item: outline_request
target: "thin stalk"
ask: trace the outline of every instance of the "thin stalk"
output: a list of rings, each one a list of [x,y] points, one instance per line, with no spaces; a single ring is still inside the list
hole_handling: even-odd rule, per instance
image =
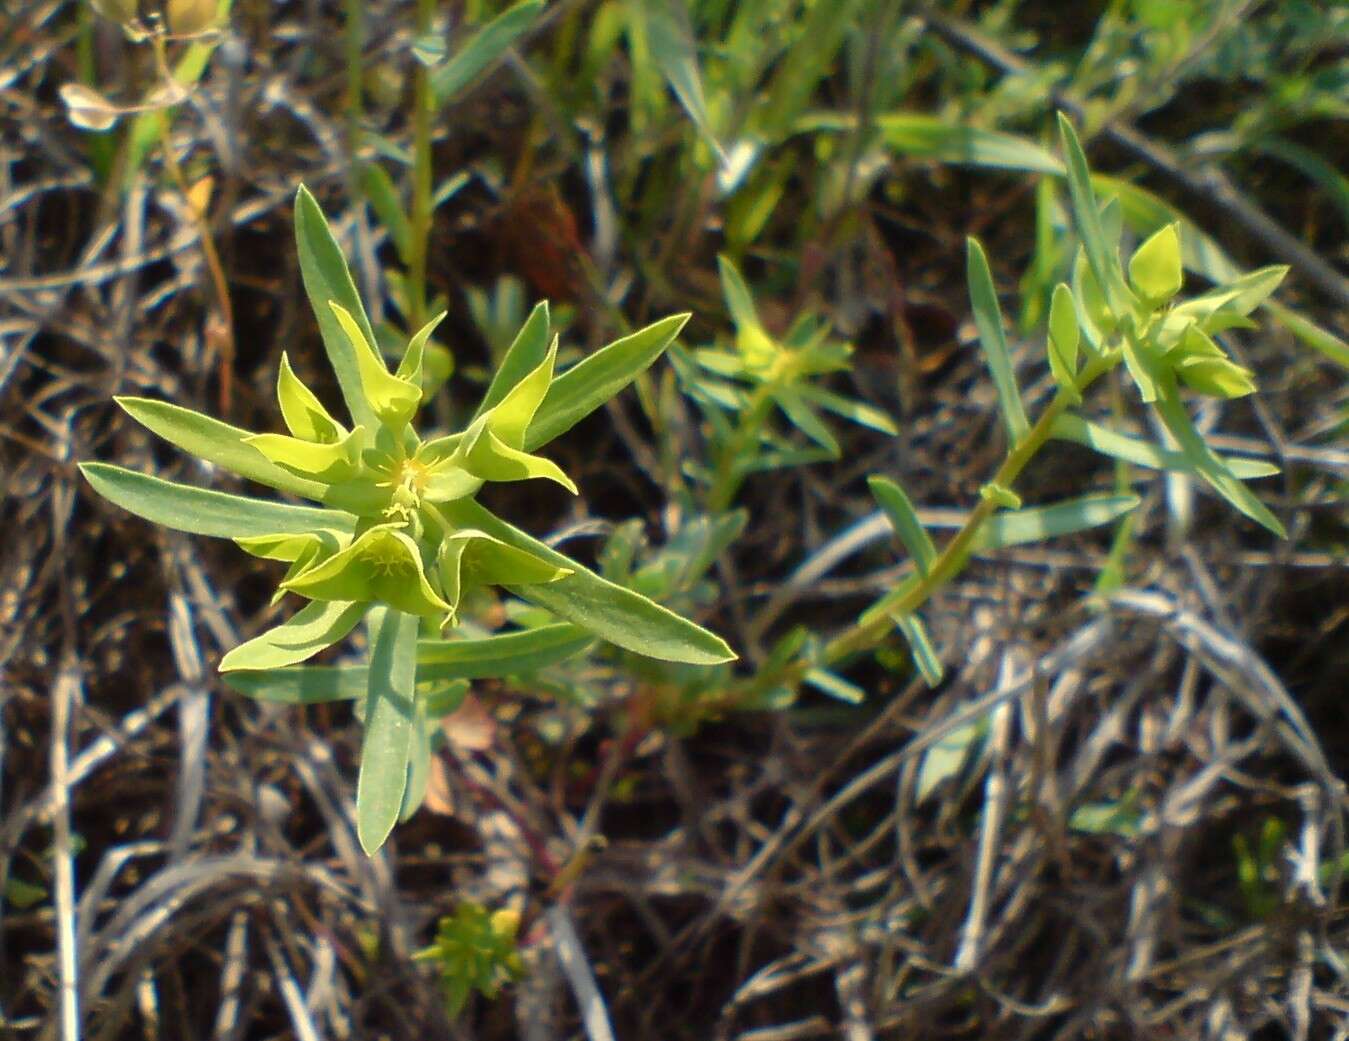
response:
[[[347,79],[345,100],[348,116],[348,146],[351,169],[355,172],[360,153],[361,142],[361,124],[363,116],[363,80],[362,65],[365,34],[364,13],[364,0],[346,0],[345,15],[345,54]]]
[[[729,508],[746,476],[737,471],[737,464],[746,454],[758,437],[762,427],[771,412],[776,381],[769,381],[758,385],[752,393],[747,408],[741,412],[739,422],[730,442],[720,454],[708,495],[708,510],[715,515],[723,512]]]
[[[739,688],[746,690],[775,686],[796,687],[812,667],[834,665],[880,644],[894,628],[893,617],[911,614],[923,606],[935,592],[962,572],[972,555],[980,529],[998,508],[996,503],[982,497],[955,535],[949,540],[927,574],[901,586],[868,609],[854,625],[826,643],[817,661],[799,658],[786,665],[776,677],[757,676]],[[1031,428],[1017,440],[990,482],[1009,489],[1050,437],[1054,423],[1078,397],[1061,388]],[[1120,362],[1122,352],[1114,347],[1089,360],[1075,381],[1079,394]],[[736,705],[738,690],[733,688],[727,692],[728,708]]]
[[[431,122],[434,106],[430,69],[418,60],[414,72],[413,153],[413,176],[410,218],[411,231],[407,284],[408,325],[411,330],[421,328],[427,317],[426,271],[431,221],[432,175]],[[435,12],[435,0],[417,0],[416,36],[420,38],[431,31]]]

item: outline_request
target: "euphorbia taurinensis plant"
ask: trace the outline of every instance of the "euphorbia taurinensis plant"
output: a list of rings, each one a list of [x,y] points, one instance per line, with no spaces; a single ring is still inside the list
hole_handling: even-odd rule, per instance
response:
[[[219,668],[235,688],[265,699],[309,702],[339,698],[363,698],[365,730],[357,792],[358,837],[368,853],[378,849],[397,820],[409,816],[423,800],[438,717],[453,709],[468,679],[509,674],[575,655],[597,637],[655,659],[697,664],[721,663],[735,657],[722,639],[633,591],[609,582],[500,519],[474,499],[486,482],[545,479],[576,493],[574,482],[537,450],[611,398],[667,349],[688,317],[669,317],[602,348],[559,376],[546,305],[536,306],[505,357],[465,430],[423,439],[412,425],[422,400],[422,353],[439,317],[412,335],[395,372],[382,359],[343,257],[314,198],[302,187],[296,201],[296,229],[303,279],[351,420],[336,419],[281,358],[277,393],[287,432],[253,434],[176,405],[139,398],[118,399],[125,411],[148,429],[184,450],[246,478],[323,504],[307,507],[192,488],[103,463],[84,463],[83,474],[102,495],[144,518],[183,531],[232,539],[250,554],[287,564],[276,598],[290,592],[311,601],[282,623],[225,654]],[[495,584],[551,612],[563,622],[481,639],[445,639],[469,590]],[[369,633],[366,666],[320,667],[299,664],[343,639],[363,620]]]

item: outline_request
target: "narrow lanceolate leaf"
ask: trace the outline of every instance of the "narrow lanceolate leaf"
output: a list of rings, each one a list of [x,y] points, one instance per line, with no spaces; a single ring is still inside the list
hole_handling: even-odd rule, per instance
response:
[[[1198,474],[1190,459],[1182,452],[1115,432],[1077,416],[1061,415],[1054,422],[1051,436],[1088,446],[1105,455],[1148,468],[1186,473]],[[1262,460],[1233,457],[1219,457],[1220,462],[1237,478],[1243,480],[1272,476],[1280,472],[1278,467]]]
[[[505,398],[507,394],[529,374],[540,366],[549,352],[550,344],[550,318],[548,303],[544,300],[535,306],[508,349],[472,419],[475,421]]]
[[[878,116],[876,125],[886,146],[910,156],[935,159],[941,162],[1060,175],[1064,167],[1052,153],[1032,141],[1012,134],[953,123],[930,115],[906,112],[896,112]]]
[[[413,731],[409,747],[409,762],[407,772],[407,780],[398,816],[400,822],[407,822],[421,805],[425,798],[430,771],[431,749],[431,731],[429,726],[427,699],[423,697],[414,697],[413,707],[414,715],[412,726]]]
[[[860,425],[868,427],[882,433],[893,435],[898,434],[898,429],[891,418],[881,410],[808,383],[804,383],[794,388],[800,396],[824,409]]]
[[[295,207],[295,228],[302,278],[331,364],[337,377],[346,404],[354,423],[374,430],[377,416],[364,396],[355,351],[350,340],[343,331],[330,304],[336,303],[350,315],[368,342],[374,342],[375,337],[342,253],[333,237],[324,214],[311,193],[302,185],[297,193]]]
[[[591,634],[577,626],[562,623],[478,639],[450,640],[419,640],[417,647],[417,686],[419,691],[441,688],[447,684],[471,679],[496,678],[528,674],[578,655],[596,641]],[[237,691],[260,700],[293,704],[309,704],[365,697],[368,687],[368,668],[364,665],[344,666],[302,666],[261,671],[236,671],[224,676],[225,683]]]
[[[1090,173],[1086,158],[1071,122],[1061,112],[1058,117],[1061,142],[1065,156],[1067,177],[1075,221],[1092,271],[1116,317],[1122,317],[1130,311],[1130,299],[1117,253],[1117,243],[1107,239],[1091,184]]]
[[[348,635],[365,613],[369,605],[347,602],[312,602],[282,624],[235,648],[225,655],[219,666],[221,672],[245,669],[273,669],[300,663],[322,650],[333,645]]]
[[[440,640],[420,640],[418,646],[419,678],[439,680],[491,678],[531,672],[574,656],[594,642],[594,637],[581,627],[567,623],[559,623],[521,631],[478,639]]]
[[[1003,512],[993,515],[980,529],[976,543],[979,548],[993,549],[1022,544],[1038,542],[1109,523],[1136,507],[1140,500],[1134,495],[1098,495],[1078,498],[1050,505]]]
[[[774,395],[774,399],[794,426],[837,459],[841,454],[841,448],[829,429],[817,412],[796,392],[796,388],[782,387]]]
[[[967,242],[967,277],[972,307],[983,353],[998,394],[1001,413],[1010,438],[1014,443],[1030,428],[1015,380],[991,273],[983,249],[975,239],[969,238]]]
[[[934,688],[940,684],[944,675],[944,669],[940,657],[933,646],[919,617],[912,614],[893,614],[893,619],[909,644],[915,665],[927,684]]]
[[[644,15],[651,57],[701,134],[720,159],[725,160],[725,156],[712,128],[705,97],[686,0],[641,0],[633,10]]]
[[[432,74],[431,85],[434,98],[438,105],[444,105],[455,97],[492,63],[498,60],[515,41],[528,30],[545,6],[544,0],[523,0],[505,11],[481,28],[441,66]]]
[[[1225,499],[1242,513],[1282,538],[1287,536],[1282,524],[1262,502],[1250,491],[1209,447],[1193,425],[1179,396],[1173,380],[1161,388],[1155,407],[1162,420],[1195,470]]]
[[[513,593],[540,606],[606,640],[635,653],[662,660],[708,665],[734,660],[734,654],[721,638],[633,591],[611,583],[498,518],[472,500],[458,500],[440,508],[456,527],[477,529],[574,573],[547,584],[508,587]]]
[[[667,317],[606,346],[563,373],[554,380],[527,431],[523,448],[531,451],[559,436],[613,397],[656,360],[674,340],[690,316],[686,313]]]
[[[803,678],[805,682],[831,697],[849,704],[861,704],[865,699],[865,691],[861,688],[833,672],[820,668],[808,670]]]
[[[938,556],[935,547],[919,519],[910,499],[898,484],[882,476],[870,476],[868,480],[868,485],[874,497],[882,508],[893,528],[913,560],[920,574],[927,575]]]
[[[80,463],[81,472],[99,494],[130,512],[154,523],[189,533],[225,538],[308,532],[317,529],[328,529],[345,534],[354,532],[356,518],[344,512],[270,502],[196,488],[137,473],[110,464]]]
[[[1049,363],[1056,382],[1067,394],[1071,404],[1081,403],[1081,396],[1076,386],[1075,380],[1080,341],[1080,329],[1072,293],[1066,284],[1060,283],[1054,289],[1051,302],[1048,326]]]
[[[415,706],[416,646],[419,618],[380,606],[371,610],[368,624],[371,640],[364,736],[356,800],[359,841],[369,856],[380,848],[396,822],[403,802],[412,742],[417,736]]]
[[[724,256],[718,256],[718,263],[723,295],[733,322],[737,329],[742,331],[748,328],[758,327],[760,323],[750,290],[738,270],[730,259]]]
[[[411,224],[393,181],[382,165],[373,161],[361,165],[359,179],[361,188],[383,227],[387,230],[403,263],[408,264],[412,239]]]
[[[517,449],[523,446],[526,433],[552,382],[559,340],[555,336],[542,361],[503,396],[487,415],[486,424],[488,429],[506,444]]]
[[[165,402],[133,397],[116,397],[116,401],[133,419],[160,437],[190,454],[220,466],[238,475],[277,489],[318,500],[326,490],[323,484],[294,474],[273,463],[246,441],[251,433],[196,412]]]

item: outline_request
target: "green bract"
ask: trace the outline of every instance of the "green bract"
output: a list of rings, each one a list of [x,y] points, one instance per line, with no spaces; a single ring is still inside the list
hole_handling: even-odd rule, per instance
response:
[[[584,650],[587,633],[651,658],[696,665],[718,664],[735,658],[722,639],[633,591],[611,583],[500,520],[472,499],[486,482],[548,479],[575,494],[578,488],[557,465],[534,451],[615,395],[672,343],[688,316],[670,317],[603,348],[560,376],[555,373],[558,343],[550,334],[547,304],[537,306],[505,357],[480,406],[464,432],[422,440],[411,426],[422,399],[421,367],[436,318],[412,336],[394,373],[386,367],[340,251],[314,198],[301,187],[296,204],[297,241],[304,283],[353,424],[348,428],[328,411],[282,356],[276,390],[287,433],[249,433],[178,406],[140,399],[118,399],[126,412],[164,440],[243,477],[323,504],[316,509],[195,489],[105,464],[83,464],[85,476],[104,497],[145,518],[180,530],[233,539],[245,552],[289,565],[276,594],[294,593],[310,601],[288,620],[229,652],[219,665],[235,688],[264,699],[314,701],[363,695],[366,730],[357,796],[359,838],[368,853],[378,849],[396,821],[414,812],[424,794],[425,764],[438,731],[431,717],[452,710],[457,698],[435,698],[451,647],[490,664],[473,675],[504,675],[516,665],[551,661]],[[561,643],[556,625],[483,640],[436,640],[457,622],[460,605],[471,589],[499,585],[572,623]],[[364,619],[369,638],[369,664],[338,683],[330,670],[298,664],[344,639]],[[507,654],[495,650],[501,640],[516,640]]]

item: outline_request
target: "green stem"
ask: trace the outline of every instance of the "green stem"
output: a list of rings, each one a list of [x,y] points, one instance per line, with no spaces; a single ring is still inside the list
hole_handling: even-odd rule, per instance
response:
[[[434,105],[430,69],[418,60],[414,72],[414,103],[413,121],[414,153],[412,195],[410,216],[411,238],[407,284],[408,324],[412,330],[421,328],[427,318],[426,269],[431,222],[432,175],[431,121]],[[435,10],[435,0],[417,0],[416,36],[420,38],[431,31]]]
[[[775,379],[757,385],[751,396],[747,406],[740,414],[739,422],[730,442],[720,454],[708,495],[709,511],[714,515],[728,510],[744,480],[744,474],[737,471],[737,463],[744,458],[759,436],[760,431],[773,406],[773,393],[777,386]]]
[[[361,143],[361,127],[363,111],[363,73],[362,66],[365,31],[364,20],[364,0],[347,0],[345,12],[346,30],[345,38],[347,73],[346,104],[348,116],[348,146],[353,172],[359,159]]]
[[[926,603],[937,590],[960,574],[972,555],[980,529],[999,507],[994,501],[982,497],[956,534],[952,537],[927,573],[902,585],[868,609],[853,626],[826,643],[817,661],[799,658],[786,665],[777,676],[752,678],[741,689],[749,691],[771,686],[796,687],[810,669],[820,665],[833,666],[854,655],[878,646],[894,628],[893,618],[914,613]],[[1114,347],[1091,359],[1075,380],[1077,395],[1061,388],[1032,427],[1017,440],[990,482],[1009,489],[1050,437],[1054,423],[1092,383],[1119,364],[1122,352]],[[729,706],[735,706],[739,690],[733,688],[727,692]]]

